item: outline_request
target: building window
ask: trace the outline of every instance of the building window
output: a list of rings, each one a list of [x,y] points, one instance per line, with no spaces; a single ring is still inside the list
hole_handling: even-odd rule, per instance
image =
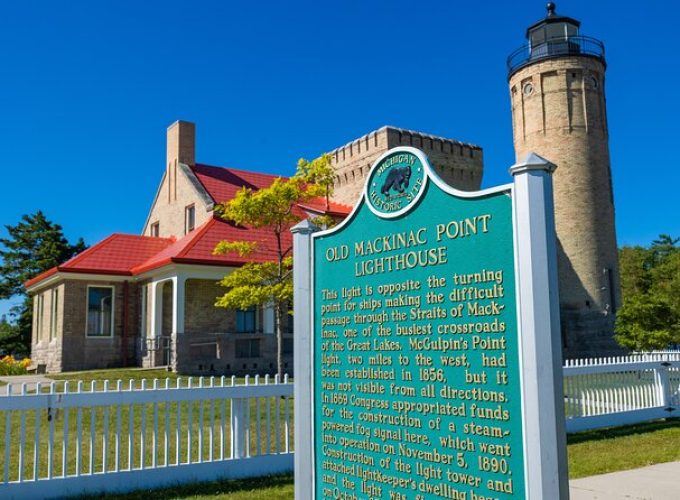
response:
[[[160,232],[159,229],[159,222],[154,222],[156,223],[151,224],[150,229],[150,236],[155,237],[159,237]]]
[[[253,306],[249,308],[244,310],[236,310],[236,333],[256,333],[256,324],[257,308]]]
[[[248,339],[246,340],[237,340],[235,343],[235,358],[256,358],[260,356],[259,341],[258,339]]]
[[[193,204],[185,207],[185,234],[187,234],[195,229],[195,207]]]
[[[37,334],[36,336],[38,341],[41,341],[43,336],[43,324],[44,302],[44,294],[39,294],[37,297],[37,317],[36,322]]]
[[[113,325],[114,319],[113,315],[114,307],[113,287],[108,287],[88,286],[87,293],[87,309],[86,330],[87,336],[96,337],[109,337],[113,335]]]
[[[52,290],[51,304],[50,327],[50,340],[55,339],[57,335],[58,314],[59,296],[59,289]]]

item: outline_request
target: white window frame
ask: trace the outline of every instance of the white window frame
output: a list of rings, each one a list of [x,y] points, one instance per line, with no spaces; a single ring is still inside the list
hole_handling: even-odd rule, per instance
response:
[[[196,226],[196,208],[194,203],[185,206],[185,222],[184,233],[185,235],[194,230]],[[193,213],[193,227],[189,229],[189,214],[191,210]]]
[[[86,338],[89,338],[93,339],[98,338],[111,338],[114,336],[115,316],[115,286],[109,285],[87,285],[85,300],[85,318],[86,316],[85,332]],[[108,288],[112,290],[111,297],[111,322],[110,335],[92,335],[88,333],[89,329],[88,327],[89,319],[89,292],[90,288]]]
[[[58,328],[57,323],[58,315],[59,287],[52,289],[51,294],[51,302],[50,325],[49,340],[51,341],[57,339],[57,330]]]

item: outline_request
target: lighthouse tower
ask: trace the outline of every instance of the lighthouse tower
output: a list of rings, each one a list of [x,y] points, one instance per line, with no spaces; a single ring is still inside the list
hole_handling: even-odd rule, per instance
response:
[[[511,98],[515,154],[518,161],[531,151],[558,165],[553,177],[558,256],[559,287],[563,345],[565,358],[611,353],[619,350],[613,339],[614,316],[620,304],[619,278],[605,98],[605,51],[601,41],[580,34],[580,21],[556,14],[554,3],[547,3],[547,17],[527,28],[527,43],[508,57],[509,84]]]

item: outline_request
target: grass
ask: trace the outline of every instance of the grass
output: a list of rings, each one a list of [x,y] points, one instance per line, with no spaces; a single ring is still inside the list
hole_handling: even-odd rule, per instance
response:
[[[680,419],[670,419],[666,421],[653,422],[628,426],[583,432],[568,436],[569,474],[571,479],[642,467],[658,463],[680,460]]]
[[[70,380],[81,380],[85,382],[110,380],[114,383],[118,380],[133,380],[138,381],[144,379],[151,380],[155,378],[160,379],[177,379],[178,375],[176,373],[162,369],[145,369],[122,368],[118,369],[112,369],[92,371],[70,372],[46,375],[46,377],[57,381]]]
[[[125,500],[147,500],[151,497],[155,500],[184,499],[194,499],[198,500],[209,499],[240,500],[292,500],[294,495],[293,480],[293,475],[278,475],[274,476],[227,481],[221,481],[180,486],[155,490],[141,490],[133,493],[122,495],[98,495],[90,497],[82,497],[82,500],[88,499]]]

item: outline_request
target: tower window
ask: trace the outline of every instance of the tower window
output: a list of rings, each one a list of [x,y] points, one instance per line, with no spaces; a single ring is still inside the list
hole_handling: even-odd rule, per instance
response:
[[[159,222],[154,222],[150,227],[150,236],[155,237],[159,237]]]

